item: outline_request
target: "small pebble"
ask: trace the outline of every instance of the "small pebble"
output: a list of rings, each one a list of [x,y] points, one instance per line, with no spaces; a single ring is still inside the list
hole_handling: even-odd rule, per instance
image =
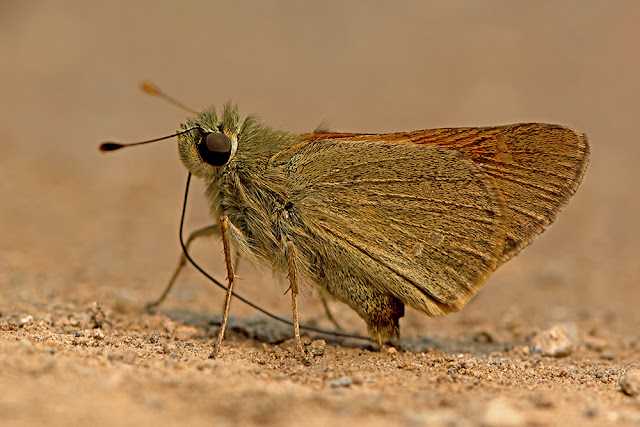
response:
[[[326,343],[323,339],[318,339],[313,341],[309,344],[308,349],[309,353],[314,356],[323,356],[325,351]]]
[[[533,351],[540,352],[543,356],[560,357],[565,357],[569,355],[575,350],[577,343],[577,331],[575,325],[571,324],[556,325],[544,331],[537,334],[533,339]]]
[[[103,331],[99,328],[95,329],[94,329],[92,334],[92,338],[96,340],[103,340],[105,337],[105,335]]]
[[[619,383],[621,390],[626,394],[633,397],[640,395],[640,371],[636,370],[625,373],[626,374],[620,379]]]
[[[148,339],[150,343],[155,344],[159,343],[159,339],[161,336],[159,332],[155,331],[150,335]]]
[[[344,376],[340,377],[330,381],[329,383],[332,388],[347,387],[352,386],[353,382],[352,378],[348,376]]]

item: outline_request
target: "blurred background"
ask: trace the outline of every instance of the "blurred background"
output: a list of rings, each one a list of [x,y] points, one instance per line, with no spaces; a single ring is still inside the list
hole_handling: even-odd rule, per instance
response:
[[[78,1],[2,1],[0,11],[0,309],[15,310],[22,304],[44,305],[98,301],[110,307],[138,307],[159,295],[179,256],[177,229],[186,174],[172,141],[106,155],[97,151],[103,140],[134,141],[173,134],[185,117],[185,112],[138,91],[139,82],[146,78],[195,109],[232,101],[245,113],[254,113],[276,128],[306,133],[325,120],[332,129],[353,132],[390,132],[449,126],[480,126],[535,121],[564,124],[588,134],[592,149],[591,164],[581,188],[553,226],[517,258],[502,266],[463,312],[435,320],[411,312],[403,322],[405,336],[456,335],[481,322],[512,322],[540,328],[561,320],[606,325],[616,334],[636,335],[640,321],[640,275],[638,131],[640,112],[640,3],[632,1],[482,1],[356,1],[290,2],[168,1],[112,2]],[[182,277],[166,306],[219,314],[223,295],[190,268]],[[241,264],[238,292],[278,313],[289,315],[289,296],[282,296],[286,286]],[[221,246],[214,240],[195,243],[192,254],[218,278],[224,277]],[[189,205],[188,229],[212,222],[198,182]],[[306,298],[301,309],[302,319],[324,321],[315,298]],[[365,331],[362,322],[346,308],[334,303],[337,316],[349,327]],[[254,312],[236,302],[231,315],[248,316]]]

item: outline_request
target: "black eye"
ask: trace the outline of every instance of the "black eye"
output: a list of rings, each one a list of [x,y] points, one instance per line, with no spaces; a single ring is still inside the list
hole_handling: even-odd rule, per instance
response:
[[[197,145],[198,150],[202,160],[214,166],[221,166],[227,163],[230,157],[232,148],[231,139],[225,134],[217,132],[205,133],[202,137]]]

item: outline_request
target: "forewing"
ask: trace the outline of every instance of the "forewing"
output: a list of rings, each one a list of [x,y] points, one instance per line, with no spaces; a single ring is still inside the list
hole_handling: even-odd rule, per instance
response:
[[[506,237],[500,263],[504,262],[519,252],[552,223],[560,210],[574,194],[588,165],[589,146],[585,135],[564,126],[536,123],[493,127],[473,128],[448,128],[379,135],[337,134],[309,134],[302,137],[309,140],[338,137],[343,139],[356,141],[374,138],[392,142],[409,142],[417,144],[445,147],[459,152],[481,167],[488,175],[494,178],[503,195],[508,209]]]
[[[304,226],[292,228],[296,245],[310,257],[318,256],[326,275],[356,274],[371,285],[430,315],[436,315],[460,309],[479,288],[498,263],[505,234],[504,216],[505,208],[504,200],[494,181],[477,166],[455,151],[433,146],[422,146],[405,142],[334,140],[313,141],[293,149],[272,160],[272,165],[285,180],[294,219]],[[323,253],[311,254],[312,248]]]

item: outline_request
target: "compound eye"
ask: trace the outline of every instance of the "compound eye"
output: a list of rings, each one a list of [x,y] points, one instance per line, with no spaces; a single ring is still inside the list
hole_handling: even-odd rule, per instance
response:
[[[231,155],[232,147],[231,139],[223,133],[217,132],[213,132],[209,133],[205,133],[201,138],[200,141],[196,146],[203,161],[213,166],[221,166],[227,163]]]

